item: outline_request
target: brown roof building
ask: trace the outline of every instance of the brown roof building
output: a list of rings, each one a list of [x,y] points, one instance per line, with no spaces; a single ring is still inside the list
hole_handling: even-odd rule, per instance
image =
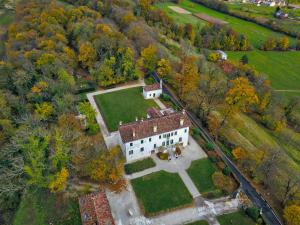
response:
[[[143,87],[145,91],[150,91],[157,90],[161,89],[160,83],[153,83],[155,84],[147,85]]]
[[[108,200],[104,191],[94,193],[83,196],[79,198],[79,203],[80,211],[82,222],[83,225],[114,225],[114,221],[111,212]]]
[[[179,129],[191,126],[191,123],[185,111],[169,113],[162,113],[154,108],[150,108],[147,113],[151,118],[144,120],[137,121],[119,126],[119,130],[122,141],[125,143],[145,138]]]

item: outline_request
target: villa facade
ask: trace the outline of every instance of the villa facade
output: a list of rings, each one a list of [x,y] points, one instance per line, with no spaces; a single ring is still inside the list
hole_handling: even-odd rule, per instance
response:
[[[148,157],[158,152],[160,148],[170,148],[175,146],[179,144],[184,147],[188,144],[189,134],[189,127],[192,125],[185,111],[177,112],[173,112],[169,110],[158,110],[154,108],[150,108],[147,113],[148,114],[147,119],[137,121],[119,126],[120,140],[120,145],[125,156],[127,162],[133,161]]]

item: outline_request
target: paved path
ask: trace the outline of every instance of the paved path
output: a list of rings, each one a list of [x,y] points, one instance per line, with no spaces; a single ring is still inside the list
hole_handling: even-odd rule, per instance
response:
[[[193,198],[199,197],[200,195],[199,191],[198,190],[193,182],[185,170],[180,170],[182,171],[178,171],[180,172],[178,173],[185,185],[191,194],[192,194]]]
[[[104,90],[102,90],[90,93],[87,94],[87,98],[95,111],[96,111],[96,120],[100,127],[107,148],[110,148],[115,146],[119,144],[119,135],[118,131],[110,133],[107,128],[103,118],[98,107],[94,98],[94,96],[98,95],[117,91],[131,88],[138,87],[145,85],[144,81],[142,80],[141,80],[134,84],[124,85],[115,88]]]

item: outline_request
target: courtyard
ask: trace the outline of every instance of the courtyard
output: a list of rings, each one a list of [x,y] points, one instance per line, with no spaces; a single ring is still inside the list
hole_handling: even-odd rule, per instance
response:
[[[151,100],[145,100],[141,93],[142,93],[142,87],[136,87],[132,88],[126,89],[113,92],[101,94],[94,96],[95,101],[101,113],[106,125],[109,132],[117,131],[120,120],[124,123],[135,121],[136,117],[140,118],[146,118],[147,114],[147,110],[151,107],[158,107],[154,100],[150,99]]]

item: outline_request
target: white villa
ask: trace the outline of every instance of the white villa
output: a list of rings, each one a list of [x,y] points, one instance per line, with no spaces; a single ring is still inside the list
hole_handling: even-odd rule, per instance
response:
[[[160,80],[160,83],[150,84],[152,85],[147,85],[143,87],[143,95],[145,99],[149,99],[158,98],[162,93],[162,80]]]
[[[127,161],[128,162],[148,157],[152,154],[157,153],[160,147],[173,147],[178,144],[183,146],[187,146],[189,137],[189,127],[192,125],[185,111],[175,112],[171,110],[159,110],[155,108],[150,108],[147,113],[148,114],[147,119],[137,121],[119,126],[120,140],[120,144]]]

